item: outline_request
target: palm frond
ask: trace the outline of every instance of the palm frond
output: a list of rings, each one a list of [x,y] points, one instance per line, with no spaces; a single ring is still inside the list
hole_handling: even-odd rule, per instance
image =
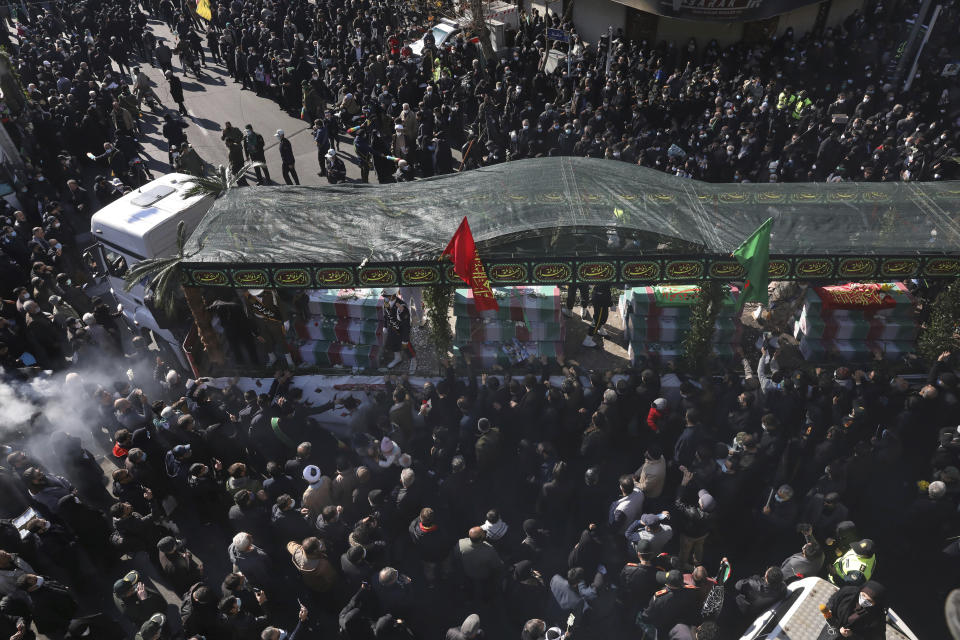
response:
[[[210,176],[192,178],[193,185],[184,192],[184,197],[203,196],[209,196],[218,197],[231,188],[235,188],[244,176],[255,168],[260,168],[266,166],[261,162],[248,161],[235,172],[228,167],[224,167],[216,171]]]
[[[184,247],[186,238],[185,227],[185,222],[182,220],[178,222],[177,235],[177,256],[181,261],[184,257]]]
[[[146,278],[148,282],[154,280],[158,274],[172,264],[179,264],[180,260],[179,256],[167,256],[165,257],[152,258],[141,261],[129,269],[124,276],[124,290],[129,291],[134,287],[142,280]]]
[[[159,273],[153,282],[154,297],[155,303],[169,314],[173,313],[177,293],[180,283],[179,261],[168,265],[164,270]]]
[[[222,175],[215,174],[211,176],[196,177],[191,179],[192,184],[184,193],[184,198],[199,196],[206,196],[211,195],[215,197],[224,192],[226,188]]]
[[[185,222],[181,220],[178,224],[177,231],[177,254],[170,256],[151,258],[142,261],[133,266],[124,277],[125,282],[124,289],[129,291],[145,278],[147,286],[153,289],[155,303],[168,313],[172,313],[179,284],[179,266],[184,257],[184,248],[186,237]]]

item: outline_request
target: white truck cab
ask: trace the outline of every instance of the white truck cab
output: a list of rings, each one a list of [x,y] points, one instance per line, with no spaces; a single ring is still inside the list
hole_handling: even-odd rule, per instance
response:
[[[770,609],[759,616],[742,636],[740,640],[816,640],[843,639],[838,631],[829,625],[820,611],[819,605],[825,604],[838,588],[829,582],[817,577],[807,577],[788,584],[786,597]],[[887,609],[886,640],[918,640],[916,636],[892,609]]]
[[[212,205],[214,199],[209,196],[184,197],[184,193],[192,184],[193,176],[173,172],[159,178],[125,195],[96,212],[91,218],[91,233],[96,243],[85,251],[99,282],[106,282],[117,302],[122,305],[124,318],[134,333],[141,334],[150,330],[159,348],[169,355],[171,351],[184,367],[189,367],[181,345],[182,338],[161,325],[144,303],[147,283],[141,282],[129,291],[125,291],[123,277],[129,268],[144,259],[174,255],[177,250],[177,227],[181,219],[185,224],[185,231],[189,236]]]

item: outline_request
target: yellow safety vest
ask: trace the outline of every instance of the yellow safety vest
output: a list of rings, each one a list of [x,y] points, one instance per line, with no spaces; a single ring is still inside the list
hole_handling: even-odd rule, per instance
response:
[[[832,573],[831,578],[835,584],[843,584],[846,576],[853,571],[860,571],[864,576],[866,580],[870,580],[876,564],[876,556],[863,557],[859,555],[852,549],[836,560],[832,567]]]
[[[805,98],[801,100],[797,100],[794,106],[793,117],[795,119],[800,119],[803,111],[806,107],[812,104],[812,102],[809,98]]]

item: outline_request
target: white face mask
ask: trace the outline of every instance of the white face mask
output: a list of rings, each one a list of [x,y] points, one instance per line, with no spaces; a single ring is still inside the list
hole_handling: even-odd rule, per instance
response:
[[[37,576],[36,581],[36,587],[41,587],[44,583],[44,578],[41,576]]]

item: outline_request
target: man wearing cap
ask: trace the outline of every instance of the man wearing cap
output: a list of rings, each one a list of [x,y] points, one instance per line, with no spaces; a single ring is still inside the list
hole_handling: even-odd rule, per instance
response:
[[[157,613],[153,615],[141,625],[139,630],[135,635],[134,640],[158,640],[163,632],[165,627],[166,619],[162,613]]]
[[[678,570],[674,569],[666,572],[657,572],[657,582],[665,587],[653,595],[642,614],[642,619],[647,623],[654,626],[664,635],[677,624],[692,624],[699,621],[700,607],[699,592],[696,586],[684,584],[682,573]]]
[[[344,163],[335,150],[331,148],[326,151],[324,159],[324,172],[330,184],[338,184],[346,181],[346,168]]]
[[[263,136],[254,131],[251,123],[245,126],[243,141],[243,147],[247,160],[262,164],[263,166],[255,166],[254,170],[257,180],[257,185],[269,184],[272,182],[270,178],[269,171],[266,165],[266,159],[264,150],[265,146]]]
[[[875,569],[876,562],[874,541],[867,539],[863,539],[854,543],[848,551],[835,561],[830,568],[829,577],[834,584],[842,586],[859,581],[869,581]],[[854,572],[859,572],[854,576],[850,575]]]
[[[653,562],[654,554],[650,542],[646,540],[639,540],[635,546],[638,561],[627,563],[621,571],[618,583],[621,591],[618,595],[620,603],[625,607],[628,621],[632,622],[643,603],[648,602],[657,589],[657,568]]]
[[[145,584],[137,571],[130,571],[113,584],[113,600],[121,614],[138,627],[148,620],[153,614],[166,609],[167,604],[159,592]]]
[[[647,540],[654,555],[658,555],[673,537],[673,528],[669,525],[663,524],[664,520],[669,517],[669,512],[665,511],[658,514],[645,513],[627,528],[624,536],[631,544],[635,545],[642,540]]]
[[[299,185],[300,183],[295,167],[295,159],[290,141],[286,138],[284,130],[278,128],[275,135],[279,142],[278,144],[281,161],[281,171],[284,179],[287,185],[294,184]]]

